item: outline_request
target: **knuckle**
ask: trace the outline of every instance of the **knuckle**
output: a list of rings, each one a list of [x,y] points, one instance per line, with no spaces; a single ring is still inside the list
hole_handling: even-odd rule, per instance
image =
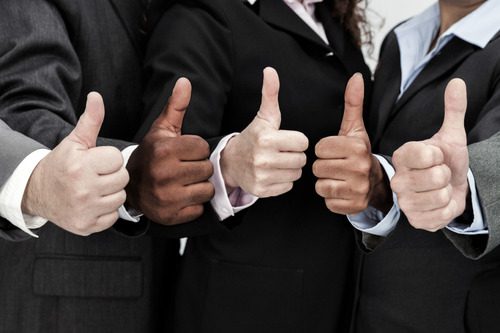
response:
[[[271,134],[263,133],[261,133],[257,138],[257,144],[258,146],[267,148],[272,146],[273,139]]]
[[[118,205],[117,209],[118,208],[123,205],[126,201],[127,197],[126,191],[124,190],[123,190],[119,192],[118,197]]]
[[[370,191],[370,185],[368,181],[364,181],[355,187],[358,193],[364,196],[366,196]]]
[[[321,160],[316,160],[313,164],[312,166],[312,170],[314,175],[319,178],[321,178],[320,176],[322,173],[322,162]]]
[[[307,163],[307,155],[305,153],[301,153],[299,158],[299,163],[300,167],[304,167]]]
[[[439,190],[439,192],[437,194],[435,199],[437,203],[441,205],[448,204],[451,199],[450,194],[447,188],[443,188],[445,189]]]
[[[445,221],[446,224],[448,224],[448,222],[452,220],[454,216],[453,211],[448,207],[444,207],[440,212],[439,216],[440,220]]]
[[[165,144],[165,142],[161,141],[156,141],[152,143],[151,148],[151,152],[153,159],[158,159],[162,157],[166,154],[171,150],[171,145],[169,144]]]
[[[296,169],[292,178],[294,182],[295,181],[299,180],[302,176],[302,172],[303,173],[302,169]]]
[[[269,166],[269,161],[266,157],[261,154],[259,154],[253,157],[253,164],[256,168],[263,169],[268,168]]]
[[[396,170],[402,167],[403,163],[403,158],[402,156],[404,152],[405,146],[408,144],[404,144],[401,148],[398,149],[393,153],[392,160],[394,167]]]
[[[354,140],[353,143],[352,148],[354,152],[358,155],[367,155],[369,152],[369,150],[366,144],[361,140]]]
[[[393,192],[394,191],[396,193],[401,193],[402,191],[402,183],[403,181],[401,175],[396,174],[390,181],[390,186]]]

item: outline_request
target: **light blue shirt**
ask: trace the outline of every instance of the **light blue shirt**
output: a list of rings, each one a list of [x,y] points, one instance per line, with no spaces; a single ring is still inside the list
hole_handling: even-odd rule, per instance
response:
[[[454,24],[440,36],[434,48],[429,52],[430,45],[439,31],[440,25],[440,9],[438,3],[436,3],[423,12],[404,23],[394,30],[399,44],[401,59],[401,84],[399,98],[404,93],[431,60],[455,37],[459,38],[480,48],[484,48],[500,29],[500,0],[488,0],[477,9]],[[394,205],[386,216],[371,206],[360,214],[347,216],[354,227],[361,231],[380,236],[387,236],[396,226],[399,220],[401,212],[397,202],[397,196],[393,194]],[[488,234],[487,226],[484,221],[473,174],[469,169],[468,176],[469,186],[471,194],[474,218],[469,226],[452,221],[446,228],[456,233],[469,235]],[[390,180],[394,174],[394,168],[383,158],[376,155]]]

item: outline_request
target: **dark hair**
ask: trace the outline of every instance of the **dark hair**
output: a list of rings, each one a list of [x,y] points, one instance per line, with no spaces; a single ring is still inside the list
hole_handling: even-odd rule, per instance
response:
[[[339,19],[344,28],[349,32],[355,44],[359,47],[363,44],[367,44],[371,46],[372,42],[372,32],[367,21],[366,10],[368,0],[331,0],[333,12],[333,16]]]

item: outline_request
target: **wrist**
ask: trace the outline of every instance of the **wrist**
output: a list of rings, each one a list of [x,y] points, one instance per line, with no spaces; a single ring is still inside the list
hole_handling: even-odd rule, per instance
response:
[[[393,203],[392,200],[392,191],[390,187],[390,183],[389,179],[383,170],[379,162],[375,156],[372,156],[372,169],[370,178],[371,186],[369,205],[381,211],[385,214],[391,209]]]
[[[235,148],[237,135],[236,137],[230,139],[227,143],[225,148],[221,151],[220,164],[221,172],[227,192],[230,193],[239,186],[238,185],[235,179],[232,175],[232,168],[234,164],[233,162],[235,154],[237,154],[237,150]]]
[[[42,160],[39,164],[34,170],[29,179],[25,190],[23,196],[21,203],[21,210],[23,214],[34,216],[46,216],[43,212],[41,197],[41,193],[40,189],[44,187],[40,183],[42,179],[44,179],[43,171],[43,167],[44,161]]]

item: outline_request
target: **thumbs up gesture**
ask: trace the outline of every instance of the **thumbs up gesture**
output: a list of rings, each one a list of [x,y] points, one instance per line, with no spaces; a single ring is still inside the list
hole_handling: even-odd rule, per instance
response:
[[[445,112],[444,121],[440,130],[430,139],[419,142],[409,142],[396,150],[393,156],[393,162],[396,172],[391,182],[392,190],[397,193],[399,205],[407,217],[410,224],[416,228],[434,232],[445,227],[454,219],[464,213],[468,188],[467,174],[468,170],[468,160],[467,139],[464,125],[464,121],[467,105],[467,95],[465,83],[459,79],[453,79],[448,85],[445,92]]]
[[[301,177],[303,167],[306,163],[306,156],[304,152],[308,146],[308,139],[304,134],[294,131],[280,130],[281,116],[278,99],[279,89],[279,78],[277,72],[271,68],[266,68],[263,73],[264,74],[261,106],[254,119],[241,133],[230,140],[221,155],[221,169],[224,180],[228,188],[241,188],[246,192],[261,198],[281,195],[291,190],[294,182]]]
[[[128,173],[123,167],[123,159],[120,151],[112,147],[96,147],[96,142],[104,117],[104,105],[101,96],[95,92],[88,95],[86,109],[73,131],[49,154],[40,162],[33,172],[26,188],[22,203],[22,209],[23,213],[46,218],[65,230],[75,234],[84,236],[107,229],[113,225],[118,218],[118,208],[125,202],[126,196],[124,189],[129,179]]]
[[[384,209],[381,198],[388,197],[389,189],[378,160],[371,153],[371,144],[363,122],[364,81],[361,74],[355,74],[348,83],[345,94],[345,108],[340,130],[338,135],[324,138],[318,142],[315,148],[317,159],[313,165],[313,173],[319,178],[316,184],[316,192],[325,199],[326,205],[332,212],[340,214],[354,214],[365,210],[371,204],[380,209]],[[372,202],[371,197],[377,198],[377,202]]]
[[[128,202],[132,207],[137,209],[154,222],[165,225],[175,225],[191,221],[203,214],[203,204],[211,199],[214,194],[214,189],[208,179],[213,173],[212,163],[208,160],[210,152],[208,143],[200,137],[191,135],[181,135],[183,119],[191,98],[191,84],[187,79],[182,78],[177,81],[167,105],[161,115],[157,118],[139,146],[132,155],[127,165],[131,178],[130,184],[127,188]]]

